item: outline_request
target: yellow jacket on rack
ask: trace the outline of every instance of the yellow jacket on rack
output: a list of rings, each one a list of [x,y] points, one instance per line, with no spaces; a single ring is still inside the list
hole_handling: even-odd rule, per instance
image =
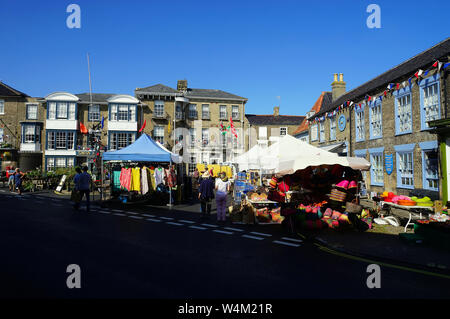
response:
[[[140,173],[140,168],[133,168],[132,171],[131,192],[132,191],[136,191],[140,192],[141,188],[140,182],[141,178]]]

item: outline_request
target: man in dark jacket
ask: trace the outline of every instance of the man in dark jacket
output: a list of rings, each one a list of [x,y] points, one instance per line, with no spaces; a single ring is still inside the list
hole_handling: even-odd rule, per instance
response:
[[[201,203],[201,208],[202,218],[206,218],[206,215],[210,216],[211,212],[211,201],[214,197],[214,191],[215,185],[214,181],[212,177],[208,171],[207,171],[202,175],[202,180],[200,184],[198,198],[200,199]]]

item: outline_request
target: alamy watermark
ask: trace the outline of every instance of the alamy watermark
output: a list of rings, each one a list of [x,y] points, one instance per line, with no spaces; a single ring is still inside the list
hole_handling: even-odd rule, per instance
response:
[[[366,24],[369,29],[377,28],[381,28],[381,9],[379,5],[375,4],[370,4],[369,6],[368,4],[366,11],[367,13],[371,13],[368,17],[366,21]]]
[[[67,17],[66,22],[66,24],[69,29],[71,29],[75,28],[80,29],[81,27],[81,9],[79,5],[77,4],[71,4],[67,6],[66,11],[68,13],[72,13]]]
[[[370,289],[377,288],[381,288],[381,269],[379,265],[375,264],[371,264],[367,266],[366,272],[371,274],[367,277],[366,283],[368,288]]]
[[[81,288],[81,269],[79,265],[75,264],[71,264],[67,266],[66,271],[66,272],[71,274],[67,277],[66,284],[69,289],[77,288]]]

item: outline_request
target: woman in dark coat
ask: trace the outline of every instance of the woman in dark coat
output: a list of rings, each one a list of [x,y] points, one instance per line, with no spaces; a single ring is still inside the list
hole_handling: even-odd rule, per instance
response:
[[[208,171],[207,171],[203,174],[202,179],[200,184],[198,198],[200,199],[201,203],[201,208],[202,218],[205,218],[208,214],[208,218],[210,216],[211,212],[211,201],[214,197],[214,191],[215,185],[214,181],[212,177]]]

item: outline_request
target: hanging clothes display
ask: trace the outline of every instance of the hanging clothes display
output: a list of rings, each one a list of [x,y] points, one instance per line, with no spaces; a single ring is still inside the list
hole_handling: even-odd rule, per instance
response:
[[[143,195],[147,194],[149,190],[148,177],[148,171],[146,167],[143,167],[141,170],[141,177],[142,193]]]
[[[155,175],[154,173],[156,186],[158,186],[160,184],[164,184],[164,172],[162,168],[160,167],[159,167],[155,169]]]
[[[152,171],[152,169],[148,169],[150,173],[149,176],[150,174],[151,189],[152,187],[153,191],[155,191],[157,186],[155,179],[155,172],[154,168]]]
[[[130,191],[131,186],[131,182],[132,176],[131,178],[132,169],[130,168],[122,168],[120,178],[120,185],[129,191]]]
[[[141,188],[140,180],[140,168],[133,168],[132,171],[132,178],[131,187],[131,191],[136,191],[140,192]]]
[[[112,190],[115,191],[119,191],[121,187],[121,170],[114,170],[112,173],[112,182],[113,180],[112,186]]]

